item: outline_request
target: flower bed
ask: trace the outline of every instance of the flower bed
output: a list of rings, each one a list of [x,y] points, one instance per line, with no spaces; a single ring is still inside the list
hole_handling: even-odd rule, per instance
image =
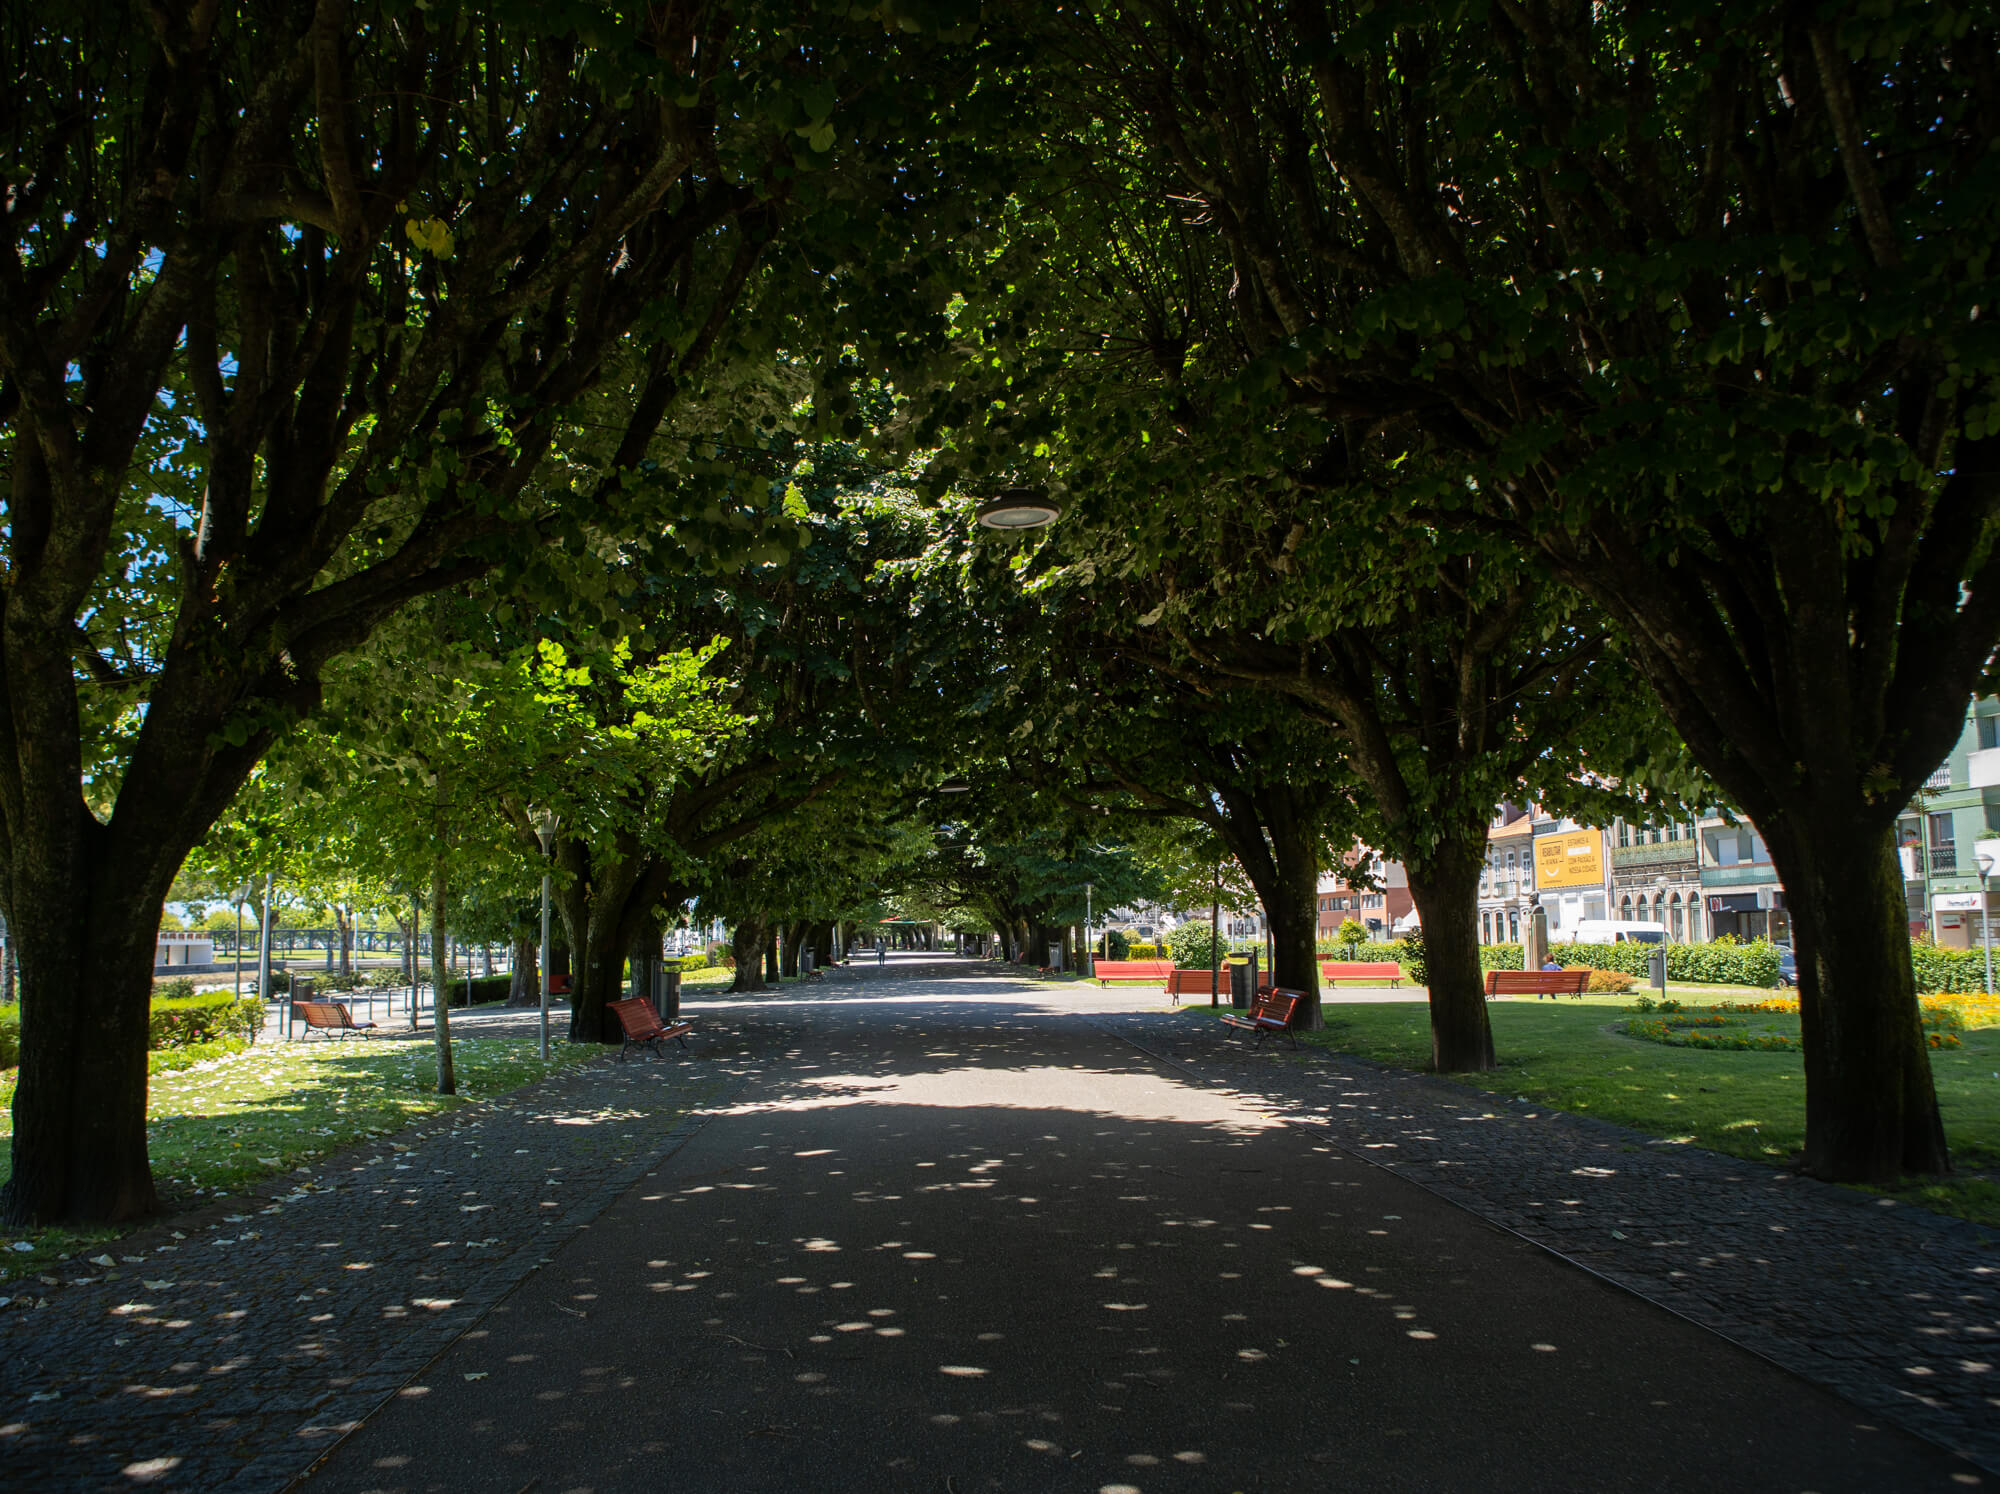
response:
[[[1745,1018],[1700,1014],[1653,1018],[1641,1017],[1630,1019],[1622,1025],[1628,1036],[1669,1046],[1706,1049],[1785,1051],[1799,1051],[1800,1043],[1796,1036],[1772,1031],[1750,1031]]]

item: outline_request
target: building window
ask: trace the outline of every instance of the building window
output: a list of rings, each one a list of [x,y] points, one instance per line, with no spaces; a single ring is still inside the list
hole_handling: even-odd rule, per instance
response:
[[[1631,845],[1630,828],[1621,818],[1616,824],[1617,836],[1617,845],[1622,848]]]
[[[1982,750],[1988,750],[2000,746],[2000,716],[1983,716],[1976,718],[1977,746]]]
[[[1492,917],[1490,912],[1482,912],[1481,919],[1481,944],[1492,944]]]
[[[1508,936],[1508,942],[1518,943],[1520,939],[1519,922],[1519,915],[1517,911],[1511,911],[1507,914]]]
[[[1670,908],[1670,924],[1672,940],[1677,943],[1684,942],[1684,910],[1679,894],[1675,893]]]
[[[1632,901],[1629,895],[1620,899],[1618,918],[1622,922],[1631,922],[1633,916]]]
[[[1506,868],[1510,877],[1516,869],[1517,864],[1515,851],[1509,850],[1506,854]]]

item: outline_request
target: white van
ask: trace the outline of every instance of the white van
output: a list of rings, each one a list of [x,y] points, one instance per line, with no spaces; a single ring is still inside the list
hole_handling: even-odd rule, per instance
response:
[[[1598,920],[1581,920],[1574,931],[1573,942],[1585,944],[1610,944],[1622,942],[1636,942],[1652,944],[1664,944],[1668,936],[1666,926],[1658,922]]]

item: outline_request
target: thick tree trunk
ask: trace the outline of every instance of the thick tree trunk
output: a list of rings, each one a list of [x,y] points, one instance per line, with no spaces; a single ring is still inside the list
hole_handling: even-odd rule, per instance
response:
[[[1837,813],[1775,822],[1764,833],[1783,881],[1794,930],[1806,1088],[1806,1169],[1832,1181],[1887,1184],[1905,1174],[1949,1172],[1950,1162],[1915,992],[1904,887],[1890,826],[1843,824]]]
[[[806,937],[808,925],[804,920],[796,920],[785,926],[780,963],[780,975],[795,978],[799,975],[799,950]]]
[[[1477,890],[1485,846],[1483,831],[1477,844],[1444,842],[1425,864],[1407,863],[1409,885],[1420,919],[1424,943],[1433,1045],[1433,1067],[1440,1072],[1479,1072],[1497,1067],[1480,961],[1477,922]]]
[[[1319,971],[1315,948],[1322,805],[1317,799],[1279,785],[1250,791],[1228,788],[1219,790],[1225,812],[1216,828],[1245,871],[1264,906],[1273,939],[1272,985],[1307,992],[1308,999],[1293,1021],[1299,1029],[1319,1029],[1325,1026],[1319,998]]]
[[[173,879],[171,870],[150,879],[157,887],[120,892],[117,869],[92,865],[102,831],[94,824],[79,831],[62,862],[46,861],[29,877],[16,866],[8,918],[18,944],[21,1059],[13,1105],[12,1174],[0,1198],[0,1222],[17,1227],[76,1221],[112,1223],[144,1217],[158,1208],[146,1138],[148,1020],[158,909]]]
[[[353,937],[352,920],[348,910],[335,903],[332,910],[335,918],[338,943],[336,973],[343,978],[352,975],[352,955]]]
[[[774,926],[767,929],[763,952],[765,981],[772,986],[777,986],[781,979],[779,964],[779,929]]]
[[[732,931],[732,950],[735,960],[735,976],[729,989],[734,993],[760,992],[767,989],[763,975],[763,952],[765,941],[765,927],[761,919],[746,919],[739,922]]]
[[[447,863],[441,854],[433,863],[430,904],[434,1031],[436,1054],[436,1092],[450,1096],[456,1092],[448,1013],[450,1006],[448,959],[449,939],[446,930],[447,896]]]
[[[822,967],[837,963],[837,923],[823,922],[815,926],[813,938],[814,960],[816,965]]]
[[[1316,948],[1317,906],[1317,858],[1308,854],[1309,870],[1295,868],[1271,897],[1264,898],[1273,940],[1271,980],[1275,987],[1306,992],[1309,998],[1295,1018],[1295,1027],[1317,1030],[1325,1026],[1320,1000],[1319,979],[1320,973]]]
[[[513,948],[513,974],[507,1003],[509,1007],[539,1007],[540,997],[539,972],[539,953],[537,942],[532,939],[516,939]]]

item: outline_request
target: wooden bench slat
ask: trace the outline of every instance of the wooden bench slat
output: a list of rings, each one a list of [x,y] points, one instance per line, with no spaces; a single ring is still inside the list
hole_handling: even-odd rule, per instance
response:
[[[1292,1028],[1299,1008],[1306,998],[1305,992],[1280,988],[1273,988],[1260,992],[1245,1015],[1225,1011],[1222,1017],[1223,1024],[1256,1033],[1259,1043],[1272,1032],[1283,1032],[1292,1047],[1298,1047]]]
[[[1526,994],[1556,996],[1567,994],[1579,999],[1586,989],[1592,971],[1586,967],[1553,971],[1489,971],[1486,976],[1485,994],[1489,999],[1495,996]]]
[[[295,1011],[306,1021],[308,1031],[321,1030],[331,1038],[336,1033],[343,1037],[349,1032],[365,1034],[377,1026],[372,1021],[356,1022],[345,1004],[331,1001],[302,1001],[293,1003]]]
[[[1330,983],[1344,979],[1385,981],[1393,986],[1399,986],[1403,977],[1400,965],[1395,961],[1353,962],[1323,961],[1320,966],[1323,975]]]
[[[1148,960],[1130,961],[1096,960],[1094,964],[1094,977],[1101,982],[1120,980],[1145,981],[1163,981],[1174,968],[1171,960]]]
[[[662,1023],[652,1005],[642,998],[634,997],[608,1003],[608,1009],[616,1014],[621,1026],[623,1037],[619,1056],[622,1061],[631,1046],[654,1047],[669,1039],[676,1041],[687,1050],[686,1035],[693,1030],[690,1022],[680,1021],[670,1024]]]

